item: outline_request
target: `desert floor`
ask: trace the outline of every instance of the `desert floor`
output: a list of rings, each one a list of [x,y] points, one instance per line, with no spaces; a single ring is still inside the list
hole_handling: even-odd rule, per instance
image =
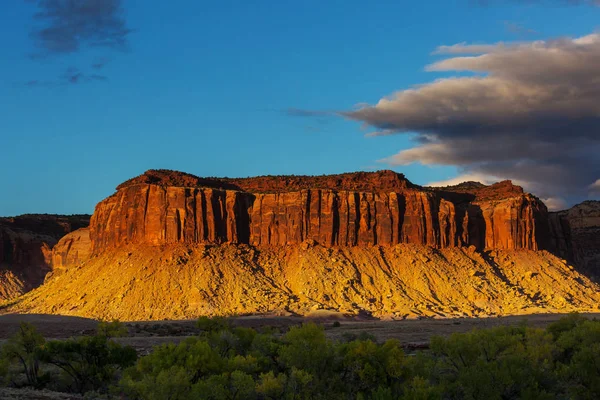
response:
[[[324,325],[327,336],[334,340],[340,339],[345,335],[357,335],[363,332],[371,334],[379,341],[397,338],[406,349],[426,347],[431,337],[437,335],[449,335],[456,332],[464,332],[479,328],[487,328],[503,325],[517,325],[523,323],[533,327],[544,327],[564,316],[564,314],[541,314],[487,318],[421,319],[393,320],[382,320],[362,318],[347,318],[331,314],[323,314],[312,317],[278,316],[254,316],[232,317],[231,320],[234,325],[258,329],[271,327],[284,331],[291,326],[299,325],[305,322],[313,322]],[[35,314],[8,314],[0,316],[0,344],[18,330],[20,322],[32,323],[48,339],[94,334],[97,321],[78,317]],[[153,346],[167,342],[178,342],[184,338],[198,333],[195,320],[185,320],[181,321],[165,321],[125,322],[129,329],[129,336],[117,339],[122,343],[132,345],[141,355],[149,352]],[[590,318],[600,318],[600,313],[582,314]],[[334,321],[339,321],[340,327],[334,327]]]

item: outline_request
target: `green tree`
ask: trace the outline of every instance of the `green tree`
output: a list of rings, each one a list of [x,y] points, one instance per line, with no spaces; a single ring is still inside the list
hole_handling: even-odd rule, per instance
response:
[[[559,362],[558,368],[571,396],[577,399],[591,399],[600,398],[600,321],[584,320],[578,319],[573,323],[574,318],[570,316],[568,329],[561,329],[558,334],[556,345],[557,358]],[[566,327],[566,321],[559,326]]]
[[[260,395],[267,399],[280,399],[283,395],[287,382],[287,378],[285,374],[281,373],[276,376],[273,371],[268,371],[270,372],[260,374],[259,380],[256,385],[256,392]]]
[[[158,370],[151,374],[134,374],[130,371],[123,376],[118,387],[112,391],[118,395],[123,395],[128,399],[151,400],[184,400],[197,398],[199,397],[192,397],[192,385],[190,375],[183,366],[171,366],[165,369]]]
[[[300,327],[292,327],[286,334],[283,339],[283,344],[279,349],[279,354],[280,360],[286,368],[294,368],[318,375],[326,372],[330,364],[332,357],[332,348],[325,335],[323,327],[312,323],[304,324]]]
[[[222,374],[226,365],[226,361],[208,343],[205,338],[191,337],[178,344],[170,343],[156,347],[152,353],[139,359],[135,366],[126,370],[119,384],[120,391],[132,398],[137,399],[155,398],[153,393],[162,393],[161,389],[170,374],[175,374],[177,379],[169,384],[170,397],[163,397],[171,399],[186,399],[190,394],[193,385],[213,375]]]
[[[60,341],[50,341],[46,343],[40,354],[43,361],[57,367],[63,371],[69,384],[79,393],[84,393],[89,390],[105,390],[119,371],[134,364],[138,355],[131,346],[123,346],[112,341],[106,336],[100,335],[88,336]]]
[[[18,332],[13,336],[2,346],[0,359],[4,360],[5,367],[8,371],[9,364],[16,364],[18,367],[17,372],[24,373],[27,385],[37,388],[41,388],[44,383],[40,373],[40,350],[45,343],[45,339],[37,330],[33,325],[26,323],[21,323]]]
[[[441,392],[439,388],[432,385],[426,379],[417,376],[412,379],[405,387],[404,393],[401,398],[403,400],[438,400],[442,398]]]
[[[121,322],[117,320],[109,321],[102,321],[98,323],[97,330],[97,334],[105,337],[109,339],[112,338],[124,337],[128,335],[128,329],[126,325]]]
[[[433,338],[431,342],[432,355],[436,358],[435,374],[445,392],[454,398],[485,399],[547,398],[554,387],[555,381],[552,376],[552,365],[549,348],[552,344],[552,336],[540,331],[522,327],[502,327],[486,330],[478,330],[464,334],[454,334],[447,338]]]
[[[216,332],[225,330],[226,331],[231,330],[231,324],[226,318],[219,316],[212,317],[202,316],[197,320],[196,326],[204,333]]]

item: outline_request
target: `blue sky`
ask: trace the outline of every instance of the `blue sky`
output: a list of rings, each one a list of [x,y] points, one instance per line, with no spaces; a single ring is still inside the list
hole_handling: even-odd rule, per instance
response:
[[[3,3],[0,31],[0,130],[3,176],[0,215],[31,213],[91,213],[96,203],[112,193],[117,184],[150,168],[176,169],[198,175],[240,177],[269,174],[327,174],[360,170],[393,168],[418,184],[447,180],[463,173],[461,166],[429,164],[391,165],[378,161],[415,146],[410,135],[364,136],[374,129],[362,127],[363,122],[325,113],[308,116],[296,116],[290,109],[331,112],[352,110],[362,103],[374,104],[387,95],[438,79],[462,74],[454,71],[426,72],[425,67],[441,58],[433,50],[442,45],[528,41],[562,37],[581,37],[594,32],[599,24],[600,8],[559,2],[502,2],[480,5],[472,1],[377,2],[355,1],[185,1],[125,0],[121,2],[127,32],[123,46],[94,46],[84,40],[73,51],[50,51],[36,40],[36,33],[53,22],[33,15],[46,7],[43,1],[8,0]]]

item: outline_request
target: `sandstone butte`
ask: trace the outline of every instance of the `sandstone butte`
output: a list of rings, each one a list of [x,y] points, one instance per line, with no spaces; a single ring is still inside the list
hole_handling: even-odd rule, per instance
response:
[[[327,310],[349,314],[367,313],[377,317],[456,316],[518,314],[541,312],[596,311],[600,303],[599,286],[593,279],[599,268],[600,202],[587,202],[560,213],[549,213],[542,201],[507,181],[488,186],[473,182],[445,188],[421,188],[394,171],[363,172],[324,176],[271,176],[239,179],[199,177],[175,171],[151,170],[118,186],[116,193],[98,204],[88,226],[65,235],[54,248],[48,265],[53,269],[42,286],[3,305],[1,312],[38,312],[131,320],[185,318],[216,314],[277,313],[308,314]]]

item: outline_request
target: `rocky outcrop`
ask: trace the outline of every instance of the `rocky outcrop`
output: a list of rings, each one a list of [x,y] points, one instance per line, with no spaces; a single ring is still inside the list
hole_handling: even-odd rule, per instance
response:
[[[68,268],[69,266],[78,265],[85,261],[89,258],[91,247],[91,243],[89,235],[89,228],[81,228],[66,235],[59,240],[52,250],[52,269],[55,270]]]
[[[116,193],[98,204],[91,221],[90,234],[94,254],[129,243],[145,243],[156,245],[170,243],[235,243],[259,246],[278,246],[298,244],[306,240],[313,240],[326,246],[394,245],[400,243],[422,244],[438,248],[473,245],[478,248],[539,250],[549,245],[543,228],[547,228],[547,212],[543,202],[507,181],[494,185],[431,189],[412,185],[403,175],[390,171],[310,177],[264,177],[240,179],[202,178],[172,171],[152,170],[119,186]]]
[[[66,234],[72,231],[89,225],[90,215],[74,215],[68,216],[44,214],[27,214],[22,216],[0,218],[0,264],[7,266],[15,266],[42,265],[51,266],[51,248]]]
[[[550,235],[553,247],[558,255],[576,264],[581,271],[589,275],[597,280],[600,279],[600,201],[586,201],[567,210],[555,212],[549,214],[550,229]]]
[[[12,297],[39,285],[52,267],[52,249],[61,237],[73,230],[89,224],[90,215],[76,215],[70,216],[29,214],[16,217],[0,218],[0,287],[0,299]]]

